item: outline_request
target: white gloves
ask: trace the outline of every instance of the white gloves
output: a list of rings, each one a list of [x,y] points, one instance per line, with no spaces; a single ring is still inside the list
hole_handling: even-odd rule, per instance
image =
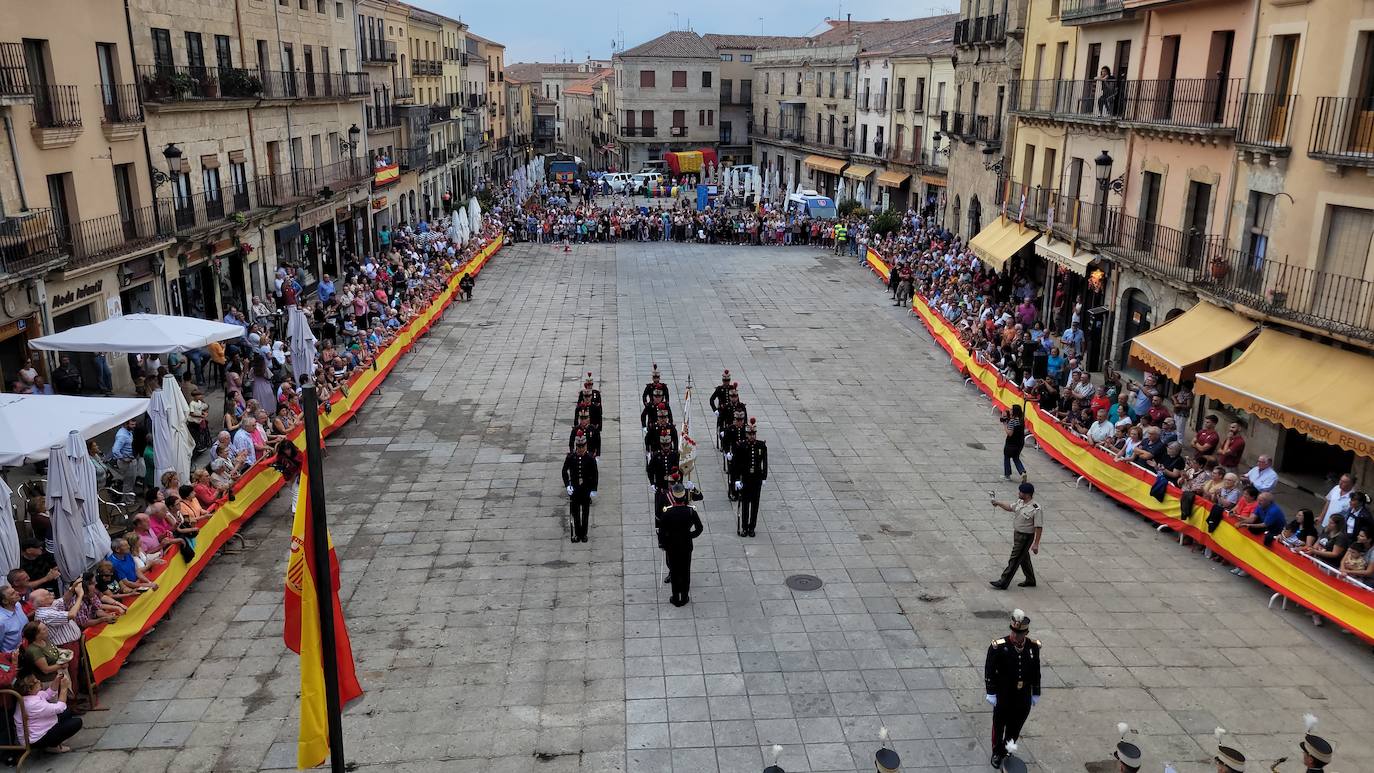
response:
[[[718,418],[719,416],[719,412],[718,410],[714,410],[713,413],[714,416]]]
[[[1039,703],[1038,702],[1040,696],[1036,695],[1032,695],[1031,700],[1032,706],[1034,706]]]
[[[597,491],[594,490],[590,492],[590,498],[595,499],[597,496]]]
[[[726,452],[725,457],[726,461],[731,461],[733,457],[733,453],[731,452]]]
[[[766,479],[761,481],[760,482],[760,487],[763,487],[766,483]]]
[[[657,491],[657,487],[653,484],[649,484],[649,485],[651,492],[655,492]]]
[[[997,696],[992,694],[988,694],[984,697],[990,705],[995,707],[997,703]]]
[[[736,491],[742,490],[742,481],[737,480],[734,484],[734,487]]]
[[[696,484],[692,481],[689,480],[684,483],[684,488],[690,491],[696,489]]]
[[[568,496],[572,496],[574,493],[574,487],[570,485],[566,488]]]
[[[647,427],[642,427],[641,429],[642,433],[642,437],[647,435]]]

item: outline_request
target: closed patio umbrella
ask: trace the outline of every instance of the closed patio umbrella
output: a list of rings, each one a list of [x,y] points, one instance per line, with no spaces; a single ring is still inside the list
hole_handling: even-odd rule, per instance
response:
[[[19,567],[20,561],[20,544],[14,517],[12,497],[12,491],[4,479],[0,477],[0,573],[8,574],[9,571]]]
[[[110,536],[100,519],[95,472],[86,450],[86,443],[78,432],[72,430],[63,444],[53,446],[50,455],[47,494],[56,562],[65,581],[73,582],[87,569],[110,552]]]
[[[152,426],[155,472],[158,481],[166,471],[176,471],[183,482],[188,482],[191,450],[186,424],[187,409],[176,381],[169,376],[170,384],[164,382],[163,388],[153,391],[148,412]],[[182,406],[176,405],[179,398]]]
[[[188,425],[189,415],[189,405],[179,382],[169,374],[163,378],[163,391],[165,395],[172,429],[176,436],[178,471],[180,480],[184,483],[189,483],[190,465],[195,444]]]
[[[317,346],[317,339],[310,327],[305,312],[298,307],[294,307],[289,318],[287,330],[292,371],[298,383],[305,383],[306,378],[313,377]]]

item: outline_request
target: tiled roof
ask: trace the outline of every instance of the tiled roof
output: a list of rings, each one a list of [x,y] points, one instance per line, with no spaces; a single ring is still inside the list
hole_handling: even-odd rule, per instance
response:
[[[506,65],[505,72],[507,79],[513,78],[523,82],[537,82],[541,81],[546,65],[539,63],[516,63]]]
[[[718,53],[713,47],[704,42],[700,35],[692,31],[672,31],[622,52],[616,56],[624,57],[704,58],[711,59],[718,59]]]
[[[702,36],[705,43],[717,49],[764,49],[796,46],[805,44],[808,38],[799,36],[746,35],[707,33]]]
[[[855,38],[859,39],[864,50],[873,50],[886,47],[895,41],[918,40],[937,32],[943,32],[946,27],[952,36],[953,27],[958,18],[957,13],[936,16],[902,20],[850,21],[827,19],[830,29],[812,38],[819,45],[832,45],[852,42]]]

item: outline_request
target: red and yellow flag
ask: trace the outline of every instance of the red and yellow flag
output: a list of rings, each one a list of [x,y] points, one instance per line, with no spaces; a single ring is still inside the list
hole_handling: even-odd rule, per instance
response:
[[[322,764],[328,756],[329,742],[318,600],[308,542],[312,515],[307,477],[304,471],[300,475],[286,576],[284,637],[286,646],[300,656],[301,686],[301,714],[298,741],[298,768],[305,769]],[[340,587],[338,562],[331,537],[329,551],[330,573],[333,590],[333,610],[341,704],[345,705],[363,694],[355,673],[355,666],[338,592]]]

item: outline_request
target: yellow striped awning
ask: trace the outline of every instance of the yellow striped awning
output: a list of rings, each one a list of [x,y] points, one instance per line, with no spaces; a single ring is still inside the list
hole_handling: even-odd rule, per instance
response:
[[[1177,384],[1194,375],[1211,357],[1236,345],[1252,334],[1257,327],[1256,323],[1235,313],[1206,302],[1200,302],[1189,310],[1169,321],[1131,339],[1129,354],[1133,360],[1159,372]]]
[[[818,155],[809,155],[804,160],[804,165],[808,167],[832,174],[839,174],[844,167],[846,161]]]
[[[994,270],[1000,272],[1010,258],[1039,235],[1037,230],[1022,225],[1013,220],[998,217],[980,231],[970,242],[970,246],[976,257]]]
[[[879,173],[878,178],[878,184],[885,187],[898,188],[902,186],[911,176],[907,173],[892,171],[884,171]]]
[[[874,167],[857,164],[853,164],[843,171],[843,176],[847,178],[859,181],[865,180],[876,171]]]

